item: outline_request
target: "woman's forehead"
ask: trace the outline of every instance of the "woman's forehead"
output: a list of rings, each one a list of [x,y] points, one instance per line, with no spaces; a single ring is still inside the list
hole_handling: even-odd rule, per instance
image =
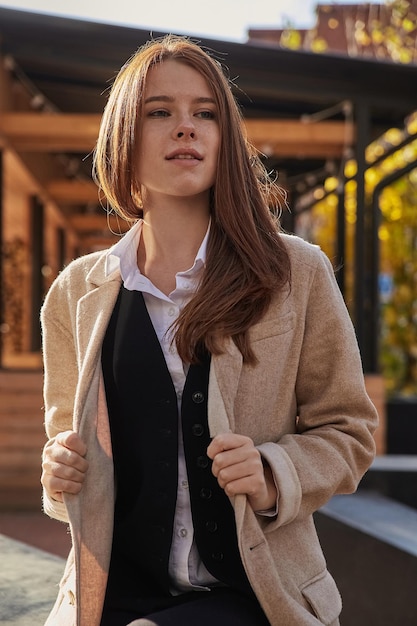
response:
[[[147,76],[145,90],[145,100],[151,96],[172,94],[184,95],[188,93],[199,94],[202,96],[212,97],[212,91],[205,77],[197,70],[186,63],[175,59],[166,59],[152,66],[149,70]]]

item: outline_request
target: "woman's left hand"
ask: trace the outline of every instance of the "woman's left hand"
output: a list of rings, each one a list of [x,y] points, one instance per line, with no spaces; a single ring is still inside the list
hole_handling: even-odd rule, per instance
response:
[[[250,438],[243,435],[231,433],[226,433],[214,437],[207,450],[207,455],[213,460],[212,471],[218,482],[229,497],[239,494],[246,494],[253,511],[263,511],[276,507],[277,492],[271,471],[268,465],[263,464],[261,455]]]

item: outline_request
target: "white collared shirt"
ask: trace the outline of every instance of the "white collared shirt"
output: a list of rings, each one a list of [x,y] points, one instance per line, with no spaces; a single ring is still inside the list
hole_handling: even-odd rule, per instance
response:
[[[145,276],[140,271],[137,264],[137,252],[143,223],[140,219],[118,243],[109,250],[106,261],[106,274],[110,274],[119,267],[124,286],[128,290],[141,291],[150,317],[161,346],[175,389],[178,401],[179,428],[178,449],[178,482],[177,497],[169,565],[169,573],[172,584],[172,593],[176,594],[192,589],[207,589],[207,585],[217,582],[206,569],[198,554],[194,538],[188,482],[180,419],[181,413],[181,401],[187,370],[178,353],[169,333],[169,328],[197,289],[205,264],[209,227],[201,244],[192,267],[185,271],[176,274],[176,287],[168,296],[163,293]]]

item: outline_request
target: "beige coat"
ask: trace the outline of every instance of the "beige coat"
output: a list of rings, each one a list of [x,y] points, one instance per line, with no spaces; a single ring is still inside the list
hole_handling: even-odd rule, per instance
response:
[[[208,417],[211,436],[230,430],[251,437],[272,469],[279,492],[278,516],[272,519],[258,518],[247,503],[245,495],[236,497],[233,502],[242,561],[254,590],[272,626],[337,625],[341,606],[339,592],[327,569],[311,515],[335,494],[353,492],[374,457],[373,433],[377,422],[376,412],[365,391],[360,358],[353,328],[327,257],[317,248],[293,236],[284,236],[291,257],[292,287],[277,296],[262,321],[253,326],[249,334],[260,364],[247,367],[232,341],[226,342],[223,354],[212,358],[209,387]],[[46,514],[70,523],[73,545],[56,604],[47,622],[48,626],[99,626],[110,556],[114,499],[113,470],[108,418],[101,370],[100,353],[104,333],[119,291],[121,278],[117,271],[106,278],[104,253],[100,252],[77,259],[60,274],[48,294],[42,312],[44,340],[46,430],[50,439],[62,430],[76,429],[87,445],[89,468],[81,495],[66,497],[65,505],[43,498]]]

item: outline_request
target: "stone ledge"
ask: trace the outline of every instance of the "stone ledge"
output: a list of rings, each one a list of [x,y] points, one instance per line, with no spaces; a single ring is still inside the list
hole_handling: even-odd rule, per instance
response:
[[[9,538],[0,534],[0,551],[1,557],[0,580],[0,623],[4,626],[43,626],[56,598],[58,591],[58,584],[63,573],[65,563],[63,559]]]
[[[375,458],[373,463],[363,478],[360,484],[360,489],[365,492],[374,492],[410,507],[417,513],[417,455],[384,455]]]
[[[338,584],[343,600],[343,608],[340,621],[343,626],[416,626],[417,552],[417,511],[380,494],[361,490],[351,495],[334,496],[315,516],[318,533],[330,571]]]

